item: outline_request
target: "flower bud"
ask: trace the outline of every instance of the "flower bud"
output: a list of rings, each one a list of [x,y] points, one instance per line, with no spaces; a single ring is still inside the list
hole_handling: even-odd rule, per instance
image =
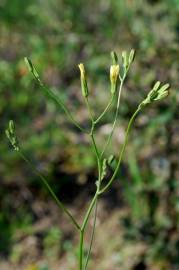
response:
[[[134,61],[135,55],[135,51],[136,50],[132,49],[129,54],[129,64],[130,64]]]
[[[123,51],[122,54],[122,63],[125,70],[128,68],[128,63],[129,65],[128,60],[128,55],[126,51]]]
[[[13,120],[10,120],[9,123],[9,130],[10,134],[14,134],[15,128]]]
[[[118,57],[115,51],[112,51],[111,54],[112,63],[113,65],[117,65],[118,63]]]
[[[85,69],[83,64],[81,62],[78,66],[80,70],[81,79],[81,83],[82,95],[85,97],[89,96],[88,95],[88,87],[87,82]]]
[[[110,68],[110,73],[111,89],[111,93],[114,94],[116,90],[117,86],[118,79],[119,75],[119,65],[112,65]]]

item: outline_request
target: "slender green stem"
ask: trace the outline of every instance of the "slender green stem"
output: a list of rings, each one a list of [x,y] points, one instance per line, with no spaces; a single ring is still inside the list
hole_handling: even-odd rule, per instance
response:
[[[83,129],[80,125],[74,118],[68,109],[61,100],[56,94],[52,92],[52,90],[45,85],[40,79],[41,78],[38,78],[33,74],[34,77],[37,82],[47,95],[48,96],[58,105],[60,106],[67,116],[72,123],[79,129],[83,132],[87,133],[87,132],[84,128]]]
[[[118,97],[116,111],[115,116],[112,127],[111,131],[109,135],[106,143],[105,144],[100,156],[102,158],[111,140],[116,124],[118,115],[119,113],[119,108],[121,96],[123,84],[124,84],[125,76],[124,76],[122,80],[121,78],[120,86],[119,88]]]
[[[90,105],[87,97],[85,100],[89,113],[91,120],[91,130],[90,135],[92,140],[92,144],[96,155],[98,166],[98,183],[96,192],[91,202],[84,218],[83,225],[82,223],[81,230],[84,237],[84,232],[90,216],[92,210],[95,204],[97,205],[98,196],[100,195],[101,175],[102,162],[101,161],[105,150],[109,143],[113,133],[117,119],[119,108],[120,100],[122,89],[123,84],[125,79],[125,74],[122,81],[121,79],[121,81],[118,96],[117,107],[114,121],[112,130],[107,142],[107,143],[101,155],[100,155],[95,141],[94,134],[95,125],[97,124],[108,110],[111,105],[113,100],[113,95],[109,103],[100,116],[95,120],[94,120]],[[95,222],[94,222],[90,245],[85,265],[85,270],[86,270],[91,252],[91,251],[93,240],[95,229],[97,211],[96,209],[95,220]],[[83,244],[80,244],[80,248],[81,250],[80,254],[83,254]]]
[[[90,136],[91,134],[91,136],[93,147],[98,161],[100,159],[99,152],[99,151],[96,144],[94,136],[94,132],[91,132]]]
[[[96,199],[95,209],[94,218],[94,219],[92,231],[90,242],[90,244],[88,252],[85,263],[84,270],[88,269],[87,268],[90,257],[91,252],[92,248],[92,246],[94,238],[95,230],[96,226],[97,212],[97,206],[98,204]]]
[[[93,198],[87,211],[82,225],[81,230],[85,230],[89,217],[94,206],[97,198],[98,196],[98,192],[96,192]]]
[[[80,232],[80,237],[79,252],[79,270],[83,270],[83,259],[84,253],[83,249],[84,239],[84,232],[82,229]]]
[[[85,98],[85,100],[89,113],[91,121],[91,129],[90,134],[92,142],[92,146],[93,146],[97,161],[98,167],[98,175],[99,175],[98,179],[99,181],[101,168],[100,161],[100,156],[99,151],[97,147],[94,135],[95,124],[93,116],[90,105],[88,99],[89,98]]]
[[[59,199],[57,197],[49,185],[47,181],[44,176],[40,174],[40,173],[34,166],[25,156],[21,150],[20,150],[17,152],[24,161],[28,163],[28,164],[38,177],[40,178],[47,189],[58,206],[58,207],[62,209],[69,218],[73,224],[76,228],[76,229],[80,230],[80,226],[79,225],[72,215]]]
[[[85,100],[89,113],[92,123],[94,122],[94,119],[91,107],[89,103],[88,97],[85,97]]]
[[[85,216],[82,224],[80,228],[80,238],[79,253],[80,253],[79,260],[79,268],[80,270],[83,269],[83,264],[84,250],[83,252],[84,246],[84,235],[86,227],[87,224],[92,210],[97,200],[99,188],[100,187],[98,184],[97,189],[97,190],[90,204]],[[98,167],[98,181],[100,181],[101,175],[101,168],[102,166],[100,160],[100,156],[99,151],[97,147],[94,135],[95,123],[92,111],[90,106],[89,101],[87,97],[85,97],[85,102],[87,106],[89,113],[91,121],[91,129],[90,134],[92,145],[93,146],[97,161]],[[92,238],[91,242],[88,256],[90,256],[93,239]],[[93,231],[95,230],[95,226],[93,229]],[[94,232],[92,233],[94,236]],[[88,262],[87,263],[88,265]],[[86,269],[86,266],[85,267]]]
[[[116,176],[118,172],[125,150],[128,140],[130,130],[133,123],[135,119],[135,118],[140,110],[139,107],[134,113],[131,118],[129,122],[127,127],[125,136],[125,140],[123,144],[121,152],[119,153],[119,157],[117,165],[113,174],[111,178],[104,188],[101,189],[99,193],[100,194],[101,194],[107,190],[112,183]]]
[[[109,102],[104,110],[100,115],[94,122],[96,125],[98,123],[107,112],[111,106],[113,102],[115,94],[114,96],[114,93],[111,97]]]

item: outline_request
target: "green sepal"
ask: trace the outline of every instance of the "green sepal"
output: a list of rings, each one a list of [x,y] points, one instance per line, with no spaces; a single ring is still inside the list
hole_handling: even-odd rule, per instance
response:
[[[114,95],[117,90],[117,81],[116,84],[111,84],[111,94]]]
[[[88,91],[88,87],[86,79],[82,79],[81,77],[81,84],[82,94],[85,98],[88,97],[89,93]]]

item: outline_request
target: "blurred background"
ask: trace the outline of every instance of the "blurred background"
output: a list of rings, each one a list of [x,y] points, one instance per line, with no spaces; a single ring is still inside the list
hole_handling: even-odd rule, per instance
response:
[[[90,101],[97,116],[103,110],[109,99],[109,81],[110,51],[114,50],[120,55],[122,51],[134,48],[137,52],[136,58],[128,76],[123,92],[118,123],[109,152],[116,154],[124,138],[125,127],[136,107],[157,80],[171,83],[171,94],[167,99],[144,110],[136,120],[119,174],[110,191],[105,194],[99,202],[96,237],[89,269],[108,270],[144,270],[179,270],[179,167],[178,160],[179,138],[178,106],[179,96],[178,90],[179,54],[179,0],[87,0],[0,0],[0,181],[0,270],[7,270],[75,270],[76,266],[78,237],[64,215],[57,207],[41,183],[28,166],[12,150],[4,134],[9,119],[13,119],[16,124],[18,137],[25,153],[40,172],[44,174],[57,195],[69,208],[77,219],[81,220],[95,189],[96,169],[96,162],[87,137],[79,132],[68,120],[61,109],[57,108],[52,101],[48,100],[27,70],[23,60],[24,56],[29,56],[37,68],[43,80],[65,103],[80,123],[87,128],[89,125],[88,114],[82,100],[77,64],[84,62],[87,69],[90,89]],[[99,125],[96,134],[101,147],[111,128],[111,122],[115,108],[112,108]],[[90,232],[92,223],[88,226]]]

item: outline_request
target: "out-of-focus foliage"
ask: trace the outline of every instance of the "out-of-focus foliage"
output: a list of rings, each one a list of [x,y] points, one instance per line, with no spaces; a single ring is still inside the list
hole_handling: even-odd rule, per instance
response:
[[[80,123],[88,128],[88,115],[82,102],[77,64],[84,61],[88,73],[91,102],[97,116],[101,112],[108,100],[110,91],[109,74],[110,59],[109,54],[111,50],[116,50],[119,55],[123,49],[136,48],[137,56],[123,92],[119,123],[121,124],[114,135],[114,143],[109,151],[116,150],[123,140],[126,123],[133,111],[157,79],[171,84],[171,94],[169,99],[148,109],[138,117],[134,131],[131,135],[123,170],[119,173],[120,185],[125,201],[130,208],[130,213],[125,216],[126,239],[132,243],[143,242],[148,246],[143,256],[144,263],[150,265],[156,262],[161,266],[157,269],[178,269],[179,223],[179,186],[178,182],[179,170],[177,154],[179,147],[178,132],[179,128],[178,119],[179,112],[177,106],[179,98],[178,90],[179,52],[179,1],[175,0],[150,1],[144,0],[101,0],[97,1],[67,0],[25,0],[1,0],[0,5],[0,116],[0,173],[1,177],[0,198],[0,255],[10,257],[12,262],[22,261],[23,249],[19,242],[25,234],[36,247],[36,240],[32,225],[47,214],[41,205],[40,209],[34,202],[36,197],[42,202],[49,197],[31,171],[16,156],[10,149],[4,133],[8,120],[13,119],[16,123],[18,136],[26,153],[41,172],[47,176],[56,193],[68,201],[79,193],[84,185],[95,179],[95,160],[93,152],[89,149],[86,137],[81,135],[68,121],[62,111],[44,97],[42,92],[28,72],[23,61],[24,56],[30,56],[43,79],[63,100],[73,112]],[[55,256],[61,252],[56,241],[61,236],[59,230],[51,229],[48,233],[45,228],[39,240],[46,255],[48,247],[53,243]],[[109,131],[111,114],[107,114],[105,120],[98,129],[98,136],[102,145],[105,137]],[[65,194],[67,184],[73,186],[71,194]],[[114,186],[119,189],[119,182]]]

